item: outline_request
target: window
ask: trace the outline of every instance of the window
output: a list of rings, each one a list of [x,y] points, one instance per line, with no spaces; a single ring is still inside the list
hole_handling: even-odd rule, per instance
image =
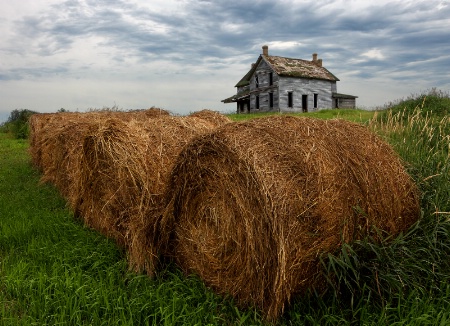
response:
[[[269,104],[270,108],[273,108],[274,104],[274,95],[273,93],[269,93]]]
[[[318,94],[314,94],[314,108],[318,108]]]
[[[255,82],[256,88],[259,88],[259,79],[257,75],[255,77]]]
[[[291,91],[289,92],[288,93],[288,107],[291,108],[293,107],[293,92]]]
[[[270,72],[269,75],[269,85],[272,86],[273,84],[273,72]]]
[[[259,102],[260,98],[259,100],[259,95],[256,95],[256,109],[259,110],[260,108],[260,100]]]

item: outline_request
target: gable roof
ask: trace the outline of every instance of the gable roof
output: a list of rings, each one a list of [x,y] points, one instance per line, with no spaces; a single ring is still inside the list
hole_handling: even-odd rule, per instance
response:
[[[283,76],[296,77],[312,79],[317,79],[333,81],[338,81],[340,80],[325,68],[312,61],[275,56],[269,56],[261,55],[265,60],[278,75]]]
[[[252,64],[252,68],[249,71],[235,86],[235,87],[239,87],[246,86],[250,84],[250,79],[256,69],[261,57],[260,57],[256,63],[254,64]]]
[[[240,87],[248,85],[252,76],[256,70],[262,59],[270,66],[272,70],[280,76],[293,77],[312,79],[318,79],[332,81],[339,81],[339,79],[325,68],[313,61],[276,56],[272,56],[261,54],[257,61],[248,72],[234,87]]]

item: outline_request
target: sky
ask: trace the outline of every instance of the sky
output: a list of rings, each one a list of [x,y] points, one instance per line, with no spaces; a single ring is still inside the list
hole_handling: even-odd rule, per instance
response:
[[[337,92],[358,96],[357,107],[369,109],[435,88],[446,92],[450,91],[450,0],[379,0],[375,1],[355,0],[132,0],[0,0],[0,122],[5,121],[13,109],[27,109],[40,112],[55,112],[62,108],[71,111],[116,107],[129,110],[157,107],[168,110],[175,114],[185,114],[204,109],[230,113],[236,110],[235,104],[223,104],[222,100],[236,93],[235,85],[247,72],[262,52],[261,47],[268,44],[270,55],[311,60],[313,52],[323,59],[323,66],[339,78]]]

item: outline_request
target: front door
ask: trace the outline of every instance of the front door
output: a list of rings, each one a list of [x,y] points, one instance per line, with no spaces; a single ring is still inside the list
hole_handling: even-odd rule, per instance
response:
[[[304,112],[308,112],[308,106],[307,108],[308,100],[308,95],[302,95],[302,111]]]

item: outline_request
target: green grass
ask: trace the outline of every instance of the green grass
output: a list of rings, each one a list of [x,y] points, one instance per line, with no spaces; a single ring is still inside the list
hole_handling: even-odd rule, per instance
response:
[[[321,110],[316,112],[302,113],[295,113],[289,114],[273,112],[265,112],[248,114],[244,113],[238,114],[230,114],[226,116],[230,117],[234,121],[241,121],[250,119],[263,117],[277,115],[289,115],[301,117],[308,117],[324,119],[342,118],[351,121],[364,123],[370,120],[374,116],[375,111],[371,111],[355,109],[339,109],[337,110]]]
[[[53,187],[39,183],[39,173],[30,166],[27,141],[13,139],[7,134],[0,134],[0,325],[262,325],[259,313],[252,309],[238,310],[231,299],[217,296],[195,276],[185,277],[175,266],[170,266],[153,280],[144,275],[136,275],[127,270],[125,254],[112,242],[81,224],[66,207],[65,203]],[[421,190],[422,218],[410,231],[394,239],[387,239],[378,245],[367,239],[343,247],[341,251],[322,258],[325,273],[329,280],[329,291],[295,299],[280,320],[282,325],[450,325],[450,213],[449,121],[447,115],[431,114],[422,98],[419,106],[407,107],[401,102],[389,113],[377,113],[373,120],[369,121],[374,113],[344,110],[326,111],[304,115],[326,118],[340,117],[363,123],[389,141],[404,160],[408,170]],[[429,101],[435,106],[446,107],[447,98]],[[249,118],[247,114],[232,119]]]

